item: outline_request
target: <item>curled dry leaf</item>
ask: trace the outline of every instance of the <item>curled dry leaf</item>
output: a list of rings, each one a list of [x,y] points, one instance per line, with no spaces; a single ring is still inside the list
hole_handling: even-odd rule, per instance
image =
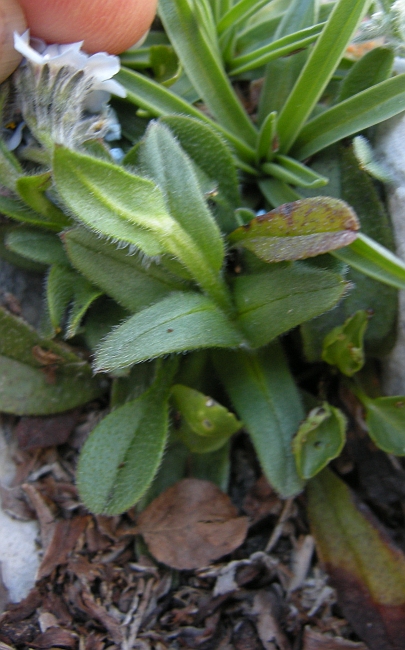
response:
[[[145,509],[139,517],[137,529],[144,538],[151,552],[157,560],[173,568],[182,570],[200,568],[231,552],[241,545],[247,533],[248,525],[248,517],[238,517],[236,508],[232,504],[228,496],[211,482],[192,478],[182,480],[166,490]]]

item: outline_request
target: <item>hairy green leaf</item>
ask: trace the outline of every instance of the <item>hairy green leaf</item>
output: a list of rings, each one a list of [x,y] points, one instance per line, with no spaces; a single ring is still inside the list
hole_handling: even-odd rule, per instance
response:
[[[18,180],[16,186],[16,190],[19,195],[28,206],[40,214],[50,223],[59,224],[60,230],[71,223],[71,219],[64,214],[50,199],[46,193],[51,187],[52,181],[50,172],[46,172],[41,174],[26,176],[21,176]]]
[[[239,416],[243,420],[245,427],[250,435],[265,475],[272,486],[285,498],[292,496],[301,491],[303,484],[297,472],[291,446],[292,440],[304,415],[299,393],[288,367],[280,343],[275,343],[258,353],[221,351],[215,354],[214,361],[219,374]]]
[[[281,334],[314,317],[332,308],[345,294],[347,286],[340,276],[334,273],[298,262],[287,265],[276,265],[266,273],[242,276],[235,279],[234,286],[234,293],[238,314],[238,323],[253,347],[258,347],[264,345]]]
[[[170,158],[166,159],[161,173],[162,191],[152,181],[130,173],[112,164],[60,147],[55,150],[54,172],[57,188],[63,199],[79,220],[91,229],[104,235],[136,246],[148,255],[153,256],[166,252],[178,259],[207,293],[225,309],[230,309],[230,297],[218,271],[219,255],[222,245],[213,220],[207,238],[202,233],[204,252],[193,234],[202,232],[197,225],[191,226],[193,214],[180,214],[181,198],[173,196],[167,187],[167,170],[171,165]],[[205,255],[208,240],[213,243],[212,234],[218,237],[211,258]],[[211,215],[207,211],[205,227]],[[151,130],[152,137],[157,134],[156,128]],[[169,214],[168,207],[174,210],[175,215]],[[165,127],[158,129],[160,135]],[[179,149],[179,156],[185,155]],[[216,267],[211,266],[215,261]]]
[[[77,273],[62,266],[55,264],[51,268],[47,278],[46,292],[47,296],[47,305],[51,323],[56,334],[62,331],[62,326],[66,311],[70,308],[67,322],[65,338],[72,338],[77,332],[81,321],[91,304],[101,295],[101,291]]]
[[[45,365],[41,368],[36,368],[6,356],[0,355],[0,373],[3,379],[0,388],[0,410],[15,415],[48,415],[61,412],[78,407],[100,396],[103,391],[102,385],[96,380],[91,377],[86,363],[78,359],[76,364],[62,366],[57,363]]]
[[[141,167],[146,175],[154,180],[164,196],[167,211],[188,234],[195,244],[195,249],[200,249],[212,268],[217,271],[221,269],[224,257],[224,248],[219,229],[207,207],[191,162],[179,145],[178,141],[165,125],[158,122],[151,122],[141,146],[139,155]]]
[[[59,220],[50,220],[21,203],[21,201],[7,196],[0,196],[0,212],[8,217],[20,222],[46,229],[54,231],[58,231],[62,228]]]
[[[85,403],[100,395],[103,389],[101,383],[93,378],[90,366],[66,346],[41,338],[36,331],[19,318],[15,317],[5,310],[0,309],[0,373],[3,378],[0,388],[0,410],[19,415],[44,415],[64,411]]]
[[[6,246],[12,251],[27,258],[45,265],[57,264],[69,267],[69,261],[66,256],[63,246],[58,236],[53,233],[25,227],[19,227],[12,230],[6,238]]]
[[[121,305],[134,312],[159,300],[172,291],[184,288],[184,283],[160,268],[158,264],[151,261],[146,264],[139,254],[130,254],[127,250],[118,248],[113,244],[101,239],[83,228],[77,228],[63,233],[63,239],[70,261],[87,279],[117,301]]]
[[[216,306],[213,302],[201,294],[176,292],[154,305],[139,312],[114,330],[102,343],[96,355],[96,370],[114,370],[127,367],[139,362],[171,353],[210,347],[235,347],[243,343],[243,337],[236,328]]]
[[[102,420],[91,433],[83,448],[78,465],[77,482],[80,495],[87,507],[94,513],[118,514],[128,509],[140,499],[149,487],[160,465],[166,444],[168,425],[168,392],[167,381],[157,379],[150,389],[138,398],[119,407]]]
[[[167,125],[178,140],[183,149],[213,185],[213,191],[209,198],[215,205],[215,214],[222,231],[227,232],[235,227],[234,211],[241,203],[238,185],[238,179],[232,154],[224,139],[211,127],[200,120],[184,116],[175,115],[161,118],[160,122]]]

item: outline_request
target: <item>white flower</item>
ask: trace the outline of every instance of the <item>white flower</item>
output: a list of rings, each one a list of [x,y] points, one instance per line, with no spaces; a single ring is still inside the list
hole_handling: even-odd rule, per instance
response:
[[[14,34],[14,47],[26,58],[13,76],[18,102],[18,109],[29,132],[40,146],[52,153],[55,142],[74,149],[90,139],[103,139],[109,142],[121,138],[121,129],[116,115],[108,104],[111,93],[123,97],[127,96],[124,87],[111,78],[120,70],[119,58],[103,52],[89,55],[81,50],[82,42],[60,45],[47,45],[40,39],[30,39],[28,29],[23,35]],[[8,144],[15,149],[21,142],[20,131]]]
[[[91,93],[95,93],[95,97],[87,96],[88,110],[96,112],[108,101],[110,92],[122,98],[126,96],[125,88],[119,83],[110,78],[119,72],[120,66],[119,57],[102,52],[91,55],[84,53],[81,49],[83,41],[77,43],[57,45],[47,45],[40,39],[30,39],[29,30],[20,35],[14,31],[14,47],[19,52],[29,61],[40,66],[47,64],[54,70],[67,66],[77,71],[83,71],[86,77],[93,80]]]

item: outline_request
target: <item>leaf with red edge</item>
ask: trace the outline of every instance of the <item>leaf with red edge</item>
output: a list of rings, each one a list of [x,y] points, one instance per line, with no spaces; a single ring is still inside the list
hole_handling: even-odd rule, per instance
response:
[[[253,219],[248,223],[238,228],[229,235],[230,244],[246,248],[267,262],[291,261],[311,257],[347,246],[355,240],[360,226],[355,214],[348,204],[341,200],[329,197],[319,196],[296,201],[282,205],[267,213]]]
[[[365,642],[370,650],[405,650],[405,555],[396,547],[365,506],[357,501],[354,495],[345,484],[329,470],[326,469],[308,483],[308,508],[312,531],[315,538],[319,555],[337,591],[339,603],[345,616],[361,639]]]

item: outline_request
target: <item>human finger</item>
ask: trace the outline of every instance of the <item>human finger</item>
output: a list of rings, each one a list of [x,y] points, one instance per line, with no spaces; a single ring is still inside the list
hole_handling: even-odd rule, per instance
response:
[[[17,66],[22,56],[14,49],[13,40],[13,32],[17,31],[21,34],[26,28],[26,23],[24,14],[17,0],[0,0],[0,82],[7,78]]]
[[[114,54],[122,52],[140,39],[150,26],[156,11],[157,0],[20,0],[23,9],[32,35],[41,38],[49,43],[68,43],[84,40],[83,49],[89,53],[104,51]]]

